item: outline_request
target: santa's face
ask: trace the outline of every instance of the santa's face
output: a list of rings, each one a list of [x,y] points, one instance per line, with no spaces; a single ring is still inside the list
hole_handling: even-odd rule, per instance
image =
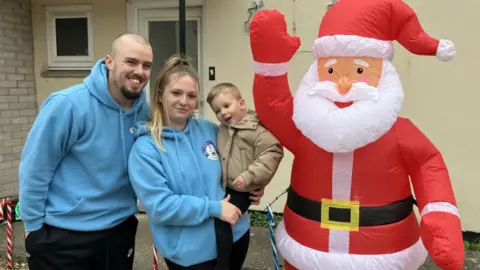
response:
[[[295,97],[294,112],[293,120],[302,133],[316,144],[329,152],[349,152],[366,145],[376,140],[387,132],[396,120],[403,101],[403,92],[400,80],[394,67],[388,60],[366,57],[332,57],[316,59],[303,79]]]
[[[365,58],[340,57],[336,58],[321,58],[317,60],[317,66],[318,80],[322,85],[322,89],[326,98],[329,98],[343,108],[345,103],[350,104],[355,100],[355,96],[361,95],[366,98],[365,94],[369,92],[377,93],[377,88],[382,72],[382,59],[374,58]]]

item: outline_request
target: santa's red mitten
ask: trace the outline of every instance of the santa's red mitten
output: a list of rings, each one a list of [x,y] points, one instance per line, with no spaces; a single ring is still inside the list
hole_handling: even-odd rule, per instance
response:
[[[293,37],[288,34],[284,15],[275,10],[262,10],[257,12],[250,24],[250,34],[251,48],[254,61],[261,63],[273,64],[280,63],[285,63],[289,61],[298,49],[300,45],[300,39],[297,37]]]
[[[442,269],[447,270],[458,270],[463,269],[464,261],[464,246],[460,220],[458,216],[447,212],[430,212],[423,216],[420,225],[420,232],[422,240],[426,248],[436,265]]]

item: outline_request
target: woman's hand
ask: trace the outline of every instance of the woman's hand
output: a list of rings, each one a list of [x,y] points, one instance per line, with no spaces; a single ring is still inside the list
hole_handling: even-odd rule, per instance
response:
[[[254,191],[250,192],[250,194],[254,195],[249,197],[252,202],[253,205],[259,205],[260,203],[260,201],[264,194],[265,187],[264,186],[260,188]]]
[[[230,194],[228,194],[226,198],[221,201],[222,209],[221,215],[220,219],[232,225],[236,224],[236,223],[242,214],[240,210],[235,206],[233,204],[229,203],[230,198]]]

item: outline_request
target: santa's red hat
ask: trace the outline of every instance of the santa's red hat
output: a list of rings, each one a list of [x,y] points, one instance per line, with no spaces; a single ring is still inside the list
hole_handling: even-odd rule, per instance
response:
[[[424,32],[414,11],[401,0],[339,0],[326,13],[320,25],[318,39],[314,41],[313,53],[316,58],[322,57],[341,56],[374,57],[392,60],[394,53],[392,42],[397,41],[412,53],[420,55],[434,55],[444,62],[453,59],[456,52],[455,45],[451,41],[434,39]]]

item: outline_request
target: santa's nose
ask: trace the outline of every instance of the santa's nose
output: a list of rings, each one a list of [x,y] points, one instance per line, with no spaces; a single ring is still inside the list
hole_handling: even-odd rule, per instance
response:
[[[344,76],[340,77],[337,83],[337,87],[338,91],[341,95],[345,95],[348,93],[352,86],[352,84],[348,77],[347,76]]]

